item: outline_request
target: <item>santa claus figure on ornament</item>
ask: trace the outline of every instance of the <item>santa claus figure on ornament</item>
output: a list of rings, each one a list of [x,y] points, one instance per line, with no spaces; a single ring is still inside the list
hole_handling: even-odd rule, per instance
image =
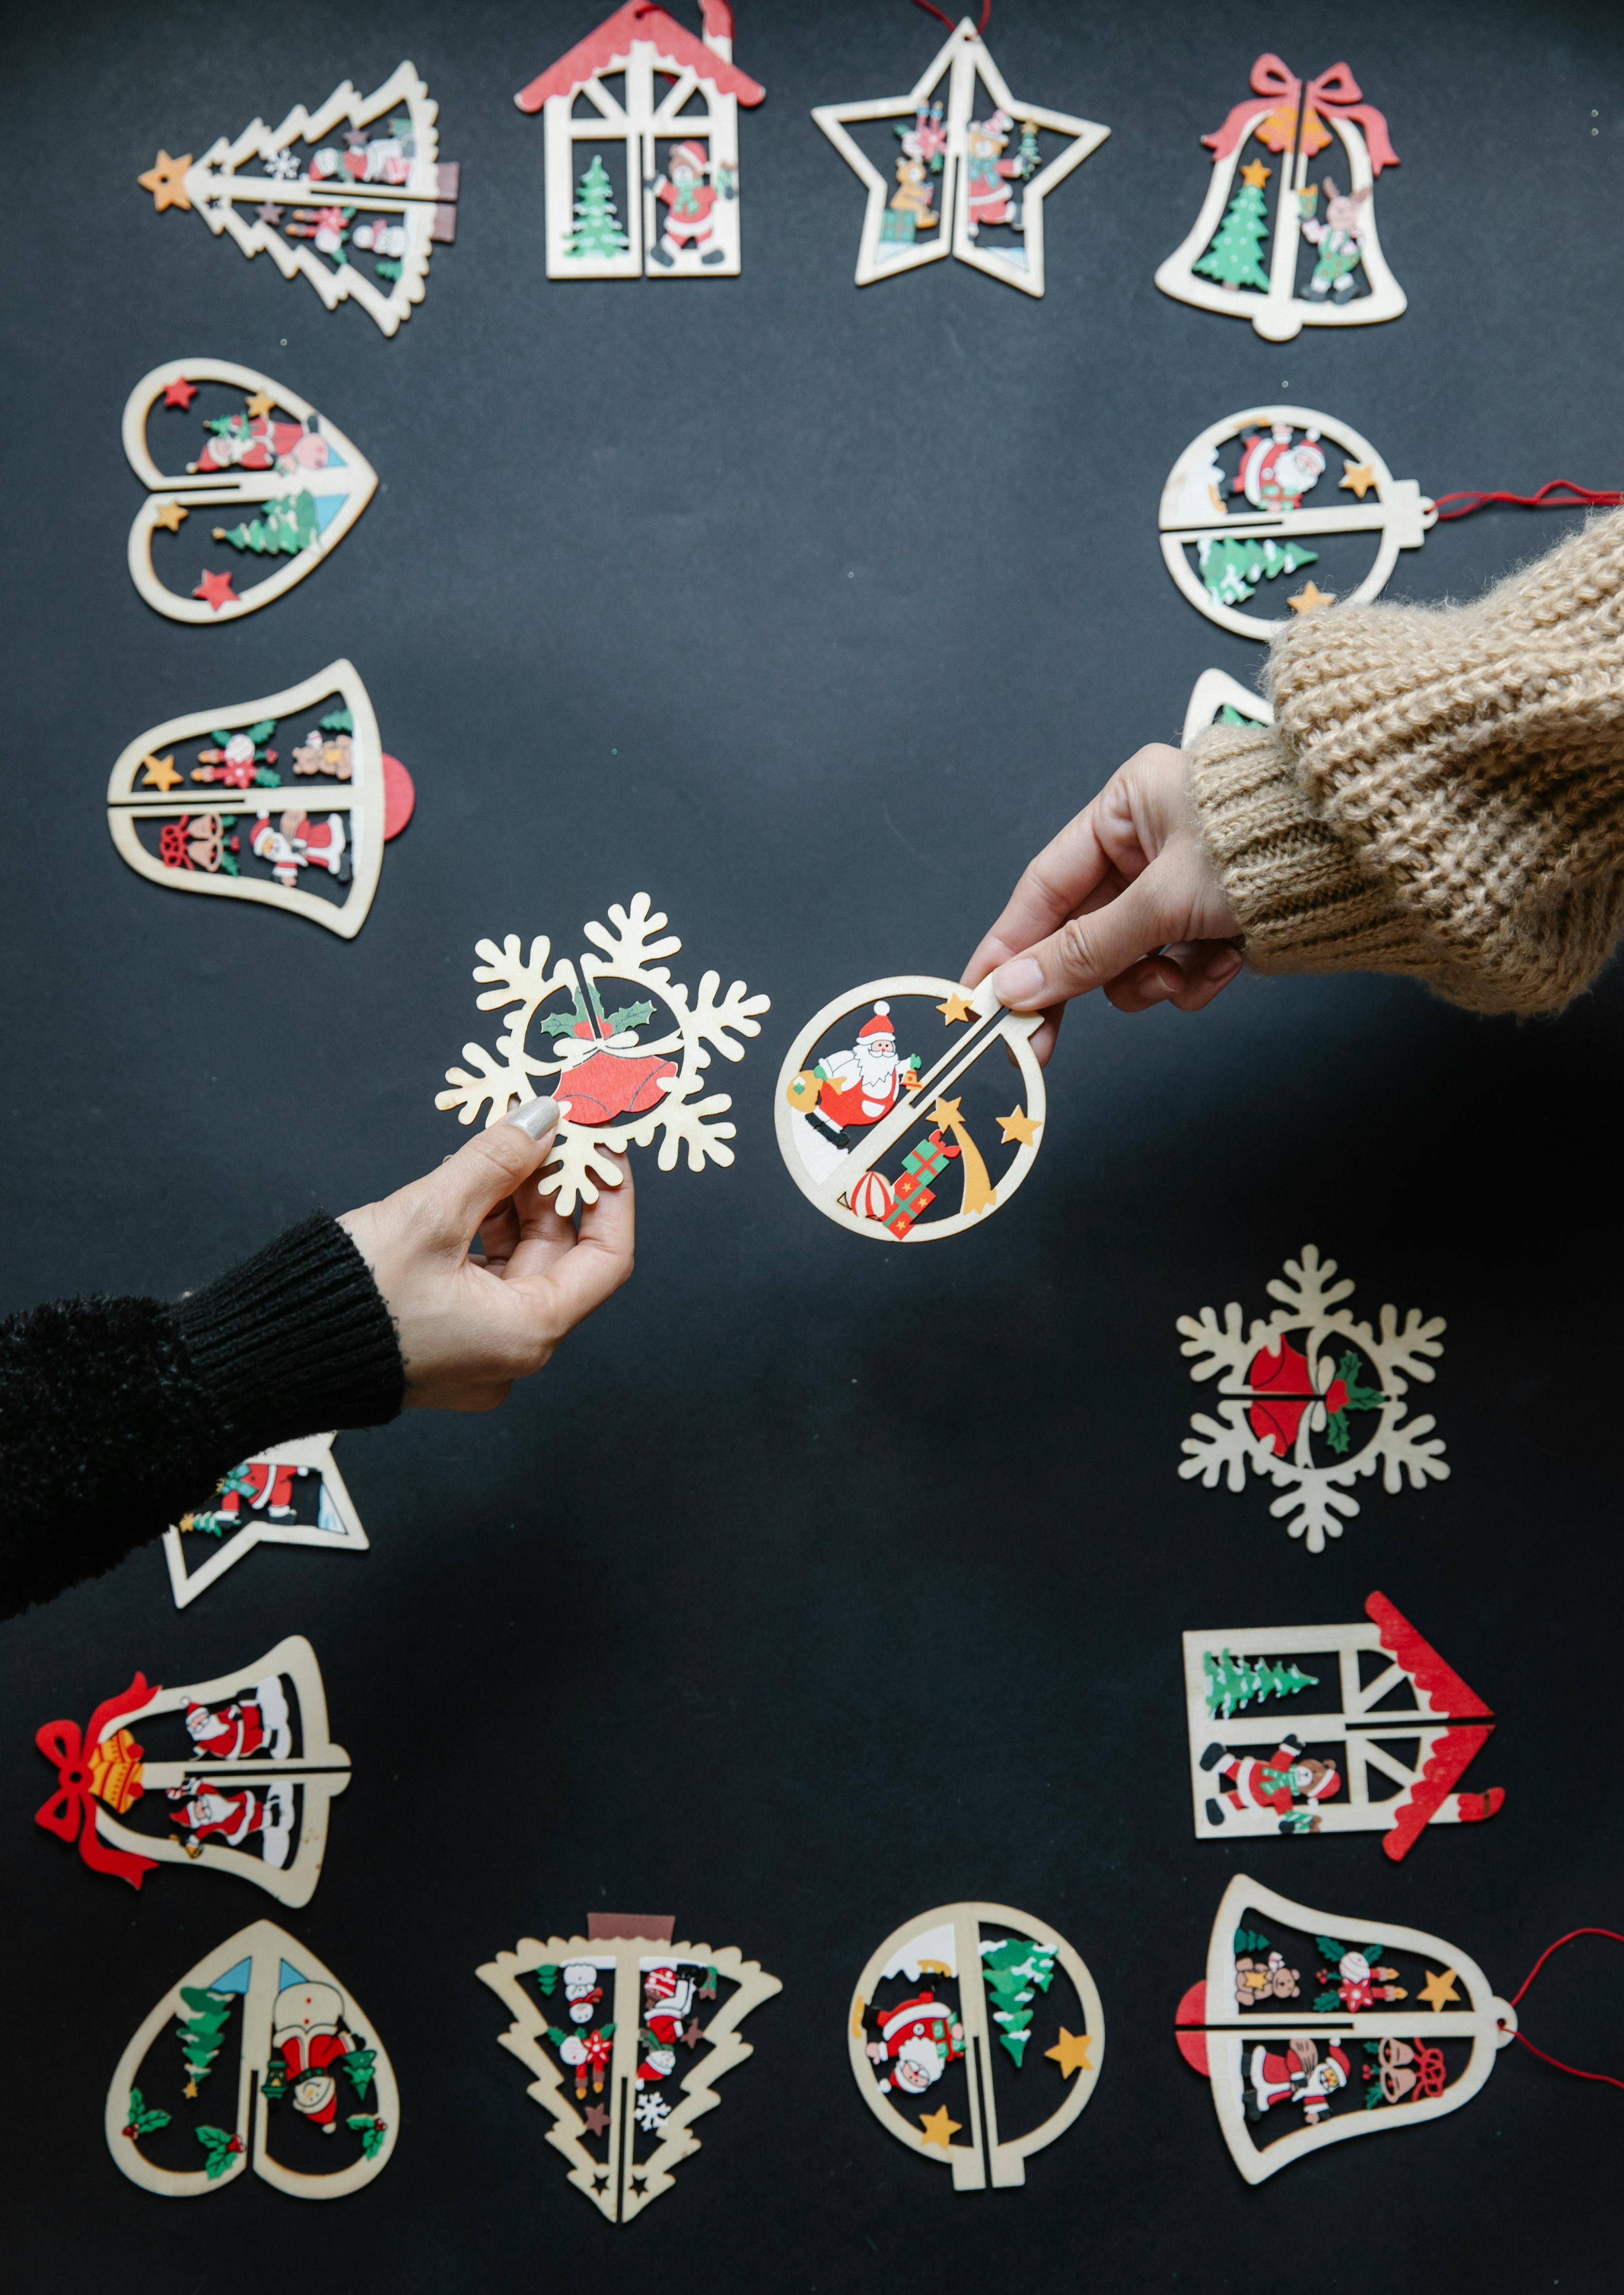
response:
[[[921,1063],[917,1054],[900,1063],[889,1003],[879,1000],[860,1031],[854,1046],[820,1061],[811,1073],[820,1086],[817,1109],[805,1111],[810,1125],[835,1146],[845,1148],[846,1129],[869,1127],[889,1113],[902,1092],[913,1089]]]
[[[253,1695],[214,1710],[194,1701],[188,1702],[184,1722],[200,1759],[233,1761],[261,1753],[273,1760],[286,1760],[292,1747],[288,1703],[279,1678],[271,1678],[256,1684]]]
[[[644,1978],[644,2039],[647,2048],[637,2075],[637,2084],[665,2079],[676,2067],[675,2047],[695,2004],[697,1989],[694,1979],[681,1976],[674,1965],[664,1964],[648,1971]]]
[[[1334,2041],[1322,2059],[1317,2040],[1305,2037],[1292,2039],[1285,2052],[1271,2051],[1260,2043],[1252,2051],[1249,2087],[1243,2092],[1247,2118],[1260,2119],[1273,2107],[1285,2103],[1301,2104],[1308,2125],[1315,2127],[1329,2110],[1331,2098],[1348,2085],[1351,2063],[1342,2046]]]
[[[196,1857],[206,1841],[217,1835],[222,1845],[236,1849],[257,1834],[264,1863],[279,1871],[286,1865],[292,1839],[293,1798],[291,1786],[279,1783],[268,1786],[263,1798],[249,1789],[223,1792],[214,1786],[186,1784],[167,1789],[167,1799],[176,1806],[175,1821],[188,1829],[184,1845],[189,1855]]]
[[[249,416],[245,413],[216,419],[206,425],[211,434],[197,462],[188,465],[189,471],[199,474],[234,468],[260,470],[274,469],[284,476],[298,469],[322,469],[330,460],[327,440],[307,424],[274,421],[264,415]]]
[[[336,2065],[361,2045],[354,2036],[342,2029],[345,2000],[335,1986],[323,1982],[301,1982],[286,1988],[277,1995],[273,2012],[273,2049],[282,2060],[275,2093],[288,2093],[296,2111],[316,2125],[325,2136],[334,2134],[339,2105],[338,2084],[329,2067]]]
[[[671,147],[666,171],[655,178],[649,187],[668,211],[659,241],[651,250],[652,257],[668,269],[681,254],[698,254],[701,265],[713,266],[725,261],[724,250],[714,244],[714,209],[720,199],[734,197],[735,179],[732,169],[713,165],[704,143],[690,139]]]
[[[1268,433],[1255,432],[1245,436],[1239,471],[1229,490],[1243,494],[1254,509],[1269,513],[1298,510],[1302,497],[1315,486],[1326,470],[1326,457],[1317,429],[1310,429],[1293,445],[1292,425],[1277,421]]]
[[[299,870],[306,866],[324,870],[336,878],[344,873],[347,840],[342,817],[333,813],[323,821],[314,821],[300,810],[284,811],[278,824],[273,824],[267,812],[259,813],[250,836],[250,847],[255,855],[270,864],[275,881],[290,888],[298,885]]]
[[[232,1471],[219,1486],[221,1503],[214,1512],[217,1527],[234,1527],[240,1520],[241,1500],[246,1498],[251,1509],[263,1512],[274,1520],[291,1520],[296,1513],[291,1499],[293,1480],[311,1472],[307,1466],[262,1460],[249,1460]]]
[[[1207,1821],[1217,1825],[1225,1822],[1225,1805],[1242,1815],[1254,1809],[1272,1810],[1280,1817],[1283,1834],[1320,1829],[1318,1817],[1294,1807],[1299,1800],[1313,1805],[1334,1797],[1341,1783],[1334,1764],[1307,1756],[1297,1736],[1288,1733],[1268,1760],[1228,1753],[1220,1744],[1209,1744],[1202,1758],[1202,1768],[1216,1772],[1214,1782],[1226,1788],[1222,1800],[1210,1799],[1206,1804]]]
[[[964,2054],[964,2029],[949,2006],[927,1990],[883,2013],[880,2039],[868,2044],[866,2052],[874,2064],[884,2068],[878,2086],[910,2095],[921,2095],[942,2077],[948,2064]]]

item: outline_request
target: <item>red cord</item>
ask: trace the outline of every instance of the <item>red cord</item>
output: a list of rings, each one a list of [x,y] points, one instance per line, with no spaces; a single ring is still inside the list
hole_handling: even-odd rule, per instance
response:
[[[1580,1937],[1595,1935],[1624,1944],[1624,1935],[1601,1928],[1587,1927],[1569,1932],[1557,1940],[1543,1952],[1509,2004],[1514,2009],[1518,2005],[1550,1957],[1563,1947]],[[1624,2079],[1608,2074],[1585,2070],[1563,2062],[1534,2046],[1519,2031],[1514,2036],[1537,2057],[1569,2075],[1587,2080],[1624,2087]],[[1556,486],[1566,482],[1555,480]]]
[[[1616,507],[1624,504],[1624,492],[1590,489],[1563,478],[1546,482],[1532,496],[1498,491],[1477,493],[1459,492],[1436,498],[1440,523],[1464,517],[1489,504],[1504,503],[1533,508]],[[1443,505],[1453,502],[1463,504],[1460,509],[1446,510]],[[1567,499],[1551,498],[1563,492]]]
[[[944,12],[941,8],[934,4],[934,0],[916,0],[916,4],[924,8],[952,29],[957,29],[957,20]],[[992,0],[984,0],[977,33],[983,33],[990,17]]]

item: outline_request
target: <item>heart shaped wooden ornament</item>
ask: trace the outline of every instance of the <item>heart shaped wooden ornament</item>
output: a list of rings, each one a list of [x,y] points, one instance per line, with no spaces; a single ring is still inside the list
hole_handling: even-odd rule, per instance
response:
[[[340,658],[296,687],[250,702],[189,714],[151,727],[125,747],[112,770],[107,796],[109,827],[120,856],[148,880],[175,889],[246,900],[290,911],[347,939],[359,933],[377,889],[384,845],[410,819],[415,797],[407,769],[382,753],[376,717],[364,685],[351,662]]]
[[[170,619],[205,625],[232,620],[271,602],[305,577],[346,535],[372,496],[378,476],[357,447],[303,397],[254,370],[226,362],[185,358],[152,370],[133,389],[124,409],[122,434],[126,458],[151,494],[129,531],[128,560],[132,578],[145,601]],[[190,595],[167,586],[152,566],[153,535],[159,527],[176,535],[195,510],[245,510],[241,520],[208,528],[213,543],[268,561],[270,571],[239,593],[233,571],[204,567]],[[202,420],[203,437],[180,475],[164,475],[148,449],[148,420],[157,406],[185,414],[201,386],[222,385],[244,395],[243,408]]]

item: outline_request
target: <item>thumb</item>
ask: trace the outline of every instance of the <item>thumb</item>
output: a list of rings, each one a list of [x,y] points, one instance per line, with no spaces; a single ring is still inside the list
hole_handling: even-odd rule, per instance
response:
[[[1097,910],[1066,921],[1057,932],[1000,967],[993,977],[993,990],[1007,1007],[1020,1011],[1043,1010],[1105,984],[1153,950],[1162,947],[1169,937],[1168,920],[1163,913],[1157,868],[1154,862],[1116,898]]]
[[[544,1164],[552,1145],[560,1113],[558,1103],[548,1097],[532,1101],[474,1138],[421,1182],[432,1221],[445,1241],[466,1248],[490,1212]]]

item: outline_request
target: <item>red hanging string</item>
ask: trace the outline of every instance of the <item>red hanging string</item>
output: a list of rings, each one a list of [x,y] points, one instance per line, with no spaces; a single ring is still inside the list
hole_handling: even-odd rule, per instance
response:
[[[1624,1944],[1624,1935],[1601,1928],[1587,1927],[1569,1932],[1557,1940],[1543,1952],[1509,2004],[1514,2009],[1518,2005],[1550,1957],[1563,1947],[1580,1937],[1597,1936]],[[1537,2057],[1569,2075],[1587,2080],[1624,2087],[1624,2079],[1608,2074],[1586,2070],[1563,2062],[1537,2047],[1520,2030],[1514,2036]]]
[[[938,19],[952,29],[957,29],[957,20],[934,4],[934,0],[916,0],[916,4]],[[977,28],[978,33],[984,33],[991,12],[992,0],[984,0],[979,24]]]
[[[1624,504],[1624,492],[1591,489],[1560,478],[1547,482],[1530,496],[1499,491],[1476,493],[1458,492],[1436,498],[1439,523],[1465,517],[1489,504],[1504,503],[1533,508],[1617,507]],[[1460,509],[1445,509],[1445,503],[1460,503]]]

